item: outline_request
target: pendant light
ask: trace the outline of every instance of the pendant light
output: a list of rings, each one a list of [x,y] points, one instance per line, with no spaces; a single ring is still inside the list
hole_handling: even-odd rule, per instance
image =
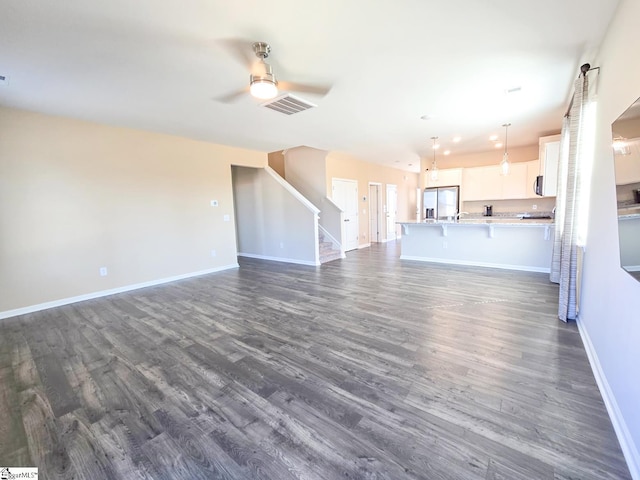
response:
[[[436,143],[436,142],[438,138],[439,137],[435,136],[430,138],[433,140],[433,159],[430,176],[432,181],[437,181],[438,179],[438,168],[436,162],[436,151],[438,147]]]
[[[510,123],[506,123],[502,125],[505,129],[504,151],[502,160],[500,164],[501,171],[501,175],[508,175],[510,170],[510,165],[507,148],[507,137],[508,127],[512,125]]]

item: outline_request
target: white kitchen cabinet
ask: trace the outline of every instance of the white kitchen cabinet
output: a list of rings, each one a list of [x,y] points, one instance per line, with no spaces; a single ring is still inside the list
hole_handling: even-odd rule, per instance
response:
[[[437,187],[441,187],[450,186],[461,185],[462,181],[462,168],[454,168],[450,169],[438,169],[438,176],[437,180],[431,180],[431,171],[426,172],[426,188]]]
[[[529,168],[528,162],[522,162],[520,163],[512,163],[510,167],[510,173],[507,175],[501,175],[501,170],[499,165],[467,168],[463,169],[462,180],[462,201],[483,201],[507,199],[520,199],[527,198],[528,191],[527,188]]]
[[[475,201],[494,200],[499,198],[501,194],[502,188],[501,178],[499,168],[497,165],[468,168],[464,168],[462,174],[462,194],[461,196],[463,201]]]
[[[554,135],[539,138],[539,148],[540,170],[543,176],[543,196],[556,196],[557,188],[557,177],[560,152],[560,135]]]
[[[527,176],[528,170],[527,166],[523,161],[518,163],[511,163],[509,175],[501,175],[501,199],[520,199],[527,198]]]
[[[536,198],[537,196],[535,192],[535,185],[537,176],[540,175],[540,163],[538,159],[526,162],[527,168],[527,175],[526,198]]]

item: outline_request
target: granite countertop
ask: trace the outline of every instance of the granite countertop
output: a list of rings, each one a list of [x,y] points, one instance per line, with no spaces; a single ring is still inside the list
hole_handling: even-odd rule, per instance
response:
[[[640,211],[629,212],[625,212],[623,213],[619,211],[618,214],[618,219],[620,220],[624,220],[639,219],[640,217]]]
[[[460,220],[436,220],[432,219],[424,220],[416,220],[405,222],[395,222],[402,225],[509,225],[524,226],[529,225],[533,226],[546,225],[551,225],[555,222],[548,211],[535,214],[528,213],[514,214],[502,214],[486,217],[480,214],[472,214],[463,216]]]
[[[554,219],[534,218],[522,219],[518,217],[513,217],[499,216],[501,217],[464,218],[460,220],[431,220],[397,222],[398,224],[405,225],[422,225],[426,226],[445,225],[497,225],[520,226],[530,226],[553,225]]]

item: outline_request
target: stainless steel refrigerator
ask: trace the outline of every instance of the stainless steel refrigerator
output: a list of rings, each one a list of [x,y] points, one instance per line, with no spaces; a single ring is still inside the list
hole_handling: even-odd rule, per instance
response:
[[[425,188],[423,198],[423,213],[425,219],[454,220],[459,212],[459,186],[451,186],[447,187]]]

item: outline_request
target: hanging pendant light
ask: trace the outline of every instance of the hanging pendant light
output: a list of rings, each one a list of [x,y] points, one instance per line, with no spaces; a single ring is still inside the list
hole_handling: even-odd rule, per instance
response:
[[[438,179],[438,168],[436,162],[436,151],[438,147],[437,143],[436,142],[438,138],[439,137],[435,136],[430,138],[433,140],[433,159],[430,176],[432,181],[437,181]]]
[[[501,175],[508,175],[510,171],[510,165],[508,153],[507,148],[507,137],[508,127],[512,125],[510,123],[506,123],[502,125],[505,129],[504,151],[502,160],[500,164],[501,171]]]

